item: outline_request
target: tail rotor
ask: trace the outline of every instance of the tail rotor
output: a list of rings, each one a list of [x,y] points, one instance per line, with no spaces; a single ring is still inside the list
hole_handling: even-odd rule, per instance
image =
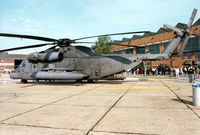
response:
[[[189,37],[192,35],[196,36],[200,36],[200,34],[195,32],[194,33],[190,31],[190,29],[192,25],[197,12],[197,9],[193,9],[193,11],[188,23],[187,26],[186,25],[184,29],[180,29],[169,25],[168,24],[164,24],[164,28],[165,27],[174,31],[175,31],[175,33],[176,35],[181,37],[182,39],[182,44],[181,48],[179,52],[179,54],[181,57],[188,41]]]

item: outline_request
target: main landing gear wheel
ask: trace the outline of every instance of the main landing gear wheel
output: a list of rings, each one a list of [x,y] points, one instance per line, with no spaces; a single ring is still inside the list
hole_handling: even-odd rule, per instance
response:
[[[76,80],[74,86],[82,86],[83,84],[82,80]]]
[[[87,80],[87,83],[94,83],[94,80]]]
[[[24,79],[21,79],[21,83],[27,83],[28,81]]]

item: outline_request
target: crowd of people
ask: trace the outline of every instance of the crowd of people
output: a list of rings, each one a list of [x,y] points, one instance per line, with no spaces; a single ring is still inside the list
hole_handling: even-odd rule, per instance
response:
[[[131,75],[143,75],[145,76],[150,75],[154,76],[159,75],[170,75],[176,77],[180,77],[187,76],[189,77],[189,81],[190,83],[194,83],[194,80],[199,78],[200,70],[200,68],[198,67],[194,68],[193,66],[185,67],[187,66],[182,66],[181,68],[177,67],[169,68],[168,66],[162,67],[158,66],[154,66],[151,68],[145,67],[141,68],[143,67],[138,67],[134,68],[131,72],[125,74],[128,76]]]

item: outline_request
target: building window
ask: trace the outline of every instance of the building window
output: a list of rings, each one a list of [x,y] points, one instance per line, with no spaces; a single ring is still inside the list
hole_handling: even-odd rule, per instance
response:
[[[165,42],[166,43],[163,43],[164,47],[164,51],[166,49],[169,44],[169,42]],[[173,54],[175,54],[179,51],[177,51],[177,46],[173,52]]]
[[[164,50],[165,50],[169,44],[169,42],[165,42],[164,44],[163,42]]]
[[[145,54],[145,47],[136,47],[136,54]]]
[[[123,50],[119,50],[114,52],[117,54],[122,54]]]
[[[194,51],[198,50],[198,38],[196,37],[192,38],[189,38],[189,39],[184,50],[187,50]]]
[[[125,54],[133,54],[133,48],[130,48],[125,50]]]
[[[193,54],[187,54],[187,59],[191,59],[191,55]]]
[[[199,53],[195,53],[194,55],[195,59],[199,59]]]
[[[149,53],[154,54],[159,54],[160,52],[160,44],[152,44],[154,45],[150,45],[148,46],[149,52]]]
[[[184,60],[184,55],[181,55],[180,58],[182,60]]]
[[[176,47],[172,54],[177,54],[178,53],[177,48],[178,47]]]

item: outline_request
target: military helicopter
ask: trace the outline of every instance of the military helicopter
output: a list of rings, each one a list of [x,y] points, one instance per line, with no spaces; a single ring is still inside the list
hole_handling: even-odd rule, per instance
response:
[[[119,73],[126,71],[129,71],[144,61],[160,60],[165,59],[169,59],[176,47],[182,42],[182,46],[180,51],[180,55],[182,55],[183,51],[190,36],[191,35],[199,36],[199,33],[191,33],[190,29],[197,11],[197,9],[194,9],[187,25],[184,30],[165,24],[164,27],[174,31],[175,36],[169,44],[167,48],[160,54],[141,54],[143,55],[109,54],[103,55],[95,54],[91,48],[84,46],[73,46],[73,44],[84,43],[91,43],[89,42],[80,42],[80,40],[98,37],[103,36],[109,36],[126,34],[147,33],[148,31],[129,32],[121,33],[109,34],[93,36],[74,39],[70,39],[66,38],[62,39],[57,39],[37,36],[16,34],[0,33],[0,36],[7,37],[24,38],[28,39],[39,40],[48,42],[48,43],[33,45],[19,47],[0,50],[0,52],[31,48],[42,47],[42,46],[53,45],[49,49],[39,52],[30,53],[26,59],[25,58],[16,70],[10,74],[10,78],[15,79],[21,79],[21,82],[25,83],[29,80],[76,80],[76,82],[82,82],[82,80],[86,80],[89,82],[93,82],[93,80],[98,80],[103,79],[114,74]],[[114,45],[129,46],[131,45],[121,44],[116,44]]]

